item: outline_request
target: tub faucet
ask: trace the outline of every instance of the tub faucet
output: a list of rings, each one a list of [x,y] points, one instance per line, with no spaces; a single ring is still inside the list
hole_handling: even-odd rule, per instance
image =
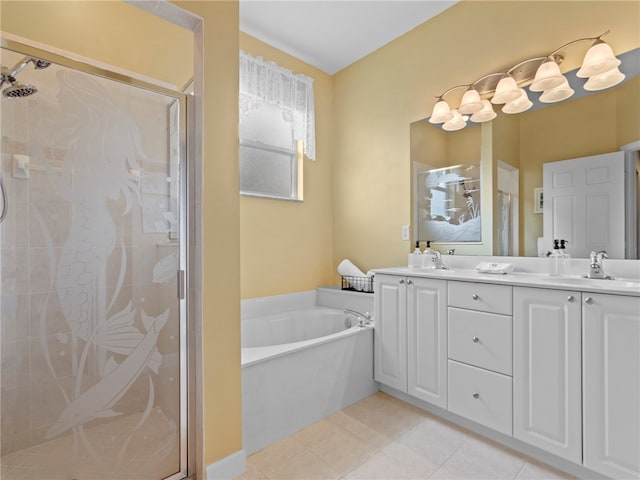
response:
[[[363,327],[370,324],[371,320],[371,313],[367,312],[363,314],[360,312],[350,309],[344,309],[344,313],[346,314],[355,316],[358,321],[358,326]]]
[[[590,268],[588,273],[582,276],[583,278],[598,279],[615,279],[615,277],[611,275],[605,274],[603,268],[603,260],[608,258],[606,251],[592,251],[590,255]]]
[[[436,250],[434,250],[432,259],[434,264],[434,268],[439,269],[448,270],[448,267],[443,263],[440,251]]]

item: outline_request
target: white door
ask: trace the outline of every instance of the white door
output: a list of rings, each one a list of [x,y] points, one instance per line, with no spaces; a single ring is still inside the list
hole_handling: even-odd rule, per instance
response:
[[[612,478],[640,478],[640,298],[611,295],[585,293],[583,304],[583,347],[584,369],[583,373],[584,391],[584,466]]]
[[[569,241],[568,250],[573,257],[588,258],[591,251],[605,250],[611,258],[625,258],[624,153],[621,151],[588,157],[547,163],[543,164],[544,231],[545,245],[551,250],[553,239],[564,239]]]
[[[375,339],[374,372],[376,381],[406,393],[407,389],[406,322],[406,281],[404,277],[389,275],[377,274],[374,301],[375,323]]]
[[[581,418],[581,329],[580,292],[517,287],[514,290],[514,324],[513,405],[514,437],[576,463],[581,463],[582,457]]]
[[[443,408],[447,408],[447,312],[446,281],[420,278],[407,279],[407,347],[408,369],[408,393],[420,399],[434,404]]]

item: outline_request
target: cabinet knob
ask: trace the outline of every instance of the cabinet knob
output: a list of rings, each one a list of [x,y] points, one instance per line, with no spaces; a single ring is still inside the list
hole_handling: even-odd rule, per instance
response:
[[[584,302],[589,305],[590,305],[594,302],[593,301],[592,297],[589,297],[585,298]]]
[[[477,336],[473,336],[472,339],[472,340],[474,343],[478,343],[479,342],[479,338]]]
[[[478,399],[480,395],[478,394],[480,393],[473,393],[473,395],[472,395],[474,399]]]
[[[569,303],[573,303],[575,301],[575,297],[573,295],[569,295],[567,299]]]
[[[479,298],[480,297],[476,294],[473,294],[472,297],[474,300],[478,300]]]
[[[406,282],[402,279],[400,279],[399,282],[400,284],[404,284]]]
[[[414,284],[413,283],[413,281],[411,280],[407,280],[407,284],[410,285]]]

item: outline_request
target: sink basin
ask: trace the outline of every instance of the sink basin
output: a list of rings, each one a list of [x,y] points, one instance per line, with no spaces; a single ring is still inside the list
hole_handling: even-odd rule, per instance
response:
[[[640,288],[640,281],[636,281],[619,279],[594,279],[578,277],[544,277],[544,280],[551,282],[583,286],[591,286],[605,288]]]

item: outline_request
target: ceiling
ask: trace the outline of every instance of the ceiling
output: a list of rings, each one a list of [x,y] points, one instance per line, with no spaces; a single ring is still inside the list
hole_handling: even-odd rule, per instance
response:
[[[458,0],[377,0],[336,1],[328,0],[240,0],[240,30],[266,43],[314,66],[331,75],[369,54],[455,4]]]

